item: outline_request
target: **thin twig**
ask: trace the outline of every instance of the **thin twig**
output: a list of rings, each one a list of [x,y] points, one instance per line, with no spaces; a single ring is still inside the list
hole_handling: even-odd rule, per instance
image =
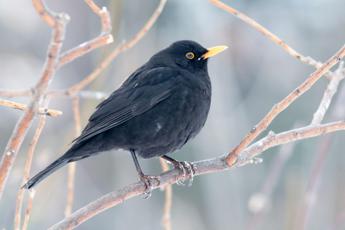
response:
[[[345,45],[339,51],[328,60],[319,68],[315,71],[301,84],[287,96],[273,107],[265,116],[242,140],[239,145],[236,146],[228,155],[226,160],[229,165],[234,164],[237,160],[238,156],[242,151],[245,148],[260,134],[269,126],[276,116],[280,114],[283,111],[297,99],[306,92],[329,70],[342,59],[345,55]]]
[[[32,0],[32,3],[34,8],[39,15],[42,19],[42,20],[48,24],[48,26],[52,28],[56,26],[57,21],[56,20],[56,14],[52,12],[49,11],[42,0]]]
[[[8,176],[26,133],[32,122],[44,94],[55,73],[57,62],[64,38],[65,26],[68,20],[68,16],[62,13],[52,17],[50,12],[45,8],[41,0],[33,0],[33,4],[36,10],[45,22],[52,27],[52,36],[48,51],[47,56],[42,75],[35,87],[35,92],[28,108],[18,121],[10,139],[8,142],[0,163],[0,198],[1,198]]]
[[[29,222],[31,214],[32,207],[33,201],[35,195],[35,191],[33,190],[29,192],[29,196],[26,209],[25,212],[23,224],[22,230],[26,230],[28,227]]]
[[[315,157],[315,164],[313,168],[313,172],[309,182],[308,189],[306,193],[306,199],[302,206],[298,215],[298,220],[296,227],[299,229],[305,229],[310,208],[315,200],[316,196],[316,190],[318,178],[321,174],[320,172],[329,148],[331,140],[329,136],[323,140],[319,149],[318,153]],[[328,110],[333,98],[337,91],[340,83],[344,78],[342,72],[344,64],[345,63],[341,62],[338,67],[333,76],[330,80],[325,90],[321,101],[314,115],[310,125],[317,125],[321,123],[325,115]],[[271,188],[272,186],[270,181],[277,181],[280,171],[275,170],[282,167],[282,164],[280,158],[287,159],[285,158],[286,150],[284,155],[280,154],[276,156],[276,161],[271,165],[273,165],[265,184],[262,189],[260,193],[254,195],[251,199],[258,198],[262,199],[263,206],[256,212],[254,214],[249,222],[247,229],[254,229],[258,227],[259,222],[262,211],[267,203],[271,193]],[[291,146],[291,144],[282,147],[282,151],[286,148]],[[289,154],[291,154],[293,150],[288,150]]]
[[[27,105],[20,103],[15,102],[3,99],[0,99],[0,106],[3,106],[12,108],[24,111],[27,109]],[[62,111],[57,110],[53,109],[46,109],[41,107],[41,108],[38,109],[38,114],[42,115],[46,115],[54,117],[62,115]]]
[[[95,14],[99,16],[101,20],[101,32],[99,36],[91,40],[81,44],[78,46],[62,54],[61,53],[61,58],[59,59],[59,63],[58,67],[60,67],[76,59],[77,58],[86,54],[93,50],[105,45],[109,44],[113,42],[113,38],[111,34],[112,27],[111,26],[111,20],[110,15],[106,7],[102,7],[102,9],[101,9],[91,0],[84,0],[87,4]]]
[[[25,111],[25,112],[18,122],[7,145],[0,164],[0,199],[2,194],[7,178],[22,142],[25,136],[27,131],[30,126],[38,108],[46,92],[46,90],[58,67],[60,63],[64,64],[71,61],[80,56],[101,45],[101,42],[96,44],[94,40],[91,41],[84,46],[82,45],[68,52],[61,58],[60,54],[65,32],[65,26],[69,19],[69,15],[62,13],[58,14],[50,12],[45,6],[42,0],[32,0],[34,8],[41,17],[52,29],[52,36],[43,72],[41,77],[33,89],[28,91],[32,94],[32,99],[29,106]],[[101,36],[109,34],[111,29],[110,17],[107,10],[103,7],[97,15],[101,15],[102,27],[102,31]]]
[[[29,97],[33,96],[34,92],[34,90],[9,90],[1,89],[0,92],[0,97],[12,98],[17,97]]]
[[[318,196],[318,190],[320,186],[320,178],[322,174],[322,169],[325,163],[325,159],[330,153],[329,149],[331,148],[332,140],[328,135],[319,145],[318,150],[312,167],[312,171],[308,180],[308,184],[307,189],[305,193],[304,199],[299,210],[300,211],[297,216],[297,223],[296,227],[300,229],[306,229],[311,213],[314,208],[315,202]],[[324,118],[325,115],[338,89],[339,84],[345,78],[345,73],[343,72],[344,62],[341,62],[333,77],[328,84],[321,101],[319,106],[317,110],[314,114],[311,124],[320,124]],[[341,108],[343,104],[344,95],[345,95],[344,91],[341,91],[341,93],[334,104],[335,108],[330,115],[331,119],[338,119],[344,116],[344,114],[337,111]]]
[[[111,19],[109,14],[105,7],[100,8],[97,4],[95,4],[93,0],[85,0],[85,2],[93,12],[99,16],[101,20],[102,28],[102,33],[110,33],[112,29],[111,26]]]
[[[69,88],[67,91],[61,90],[53,92],[49,92],[49,94],[53,94],[55,96],[63,96],[78,95],[80,91],[94,81],[109,65],[118,55],[135,46],[146,34],[150,30],[157,20],[163,10],[167,0],[160,0],[160,2],[152,15],[142,28],[127,42],[123,43],[119,45],[100,63],[96,69],[82,80]],[[28,96],[32,95],[32,90],[0,90],[0,96],[5,97],[19,97]],[[95,12],[99,12],[99,8],[90,0],[86,0],[90,8]],[[87,96],[93,97],[92,93],[88,93]],[[101,24],[104,25],[104,23]],[[64,61],[61,62],[64,63]]]
[[[68,217],[72,212],[74,196],[74,192],[75,176],[76,166],[75,162],[72,162],[72,163],[68,165],[68,169],[67,188],[67,200],[65,210],[65,216]],[[77,97],[73,97],[72,100],[72,108],[75,125],[75,137],[79,136],[81,132],[81,120],[80,109],[79,98]]]
[[[161,13],[165,5],[167,0],[160,0],[160,2],[156,9],[150,18],[137,34],[130,40],[129,41],[119,45],[102,61],[94,71],[78,83],[72,86],[68,89],[68,94],[73,95],[85,88],[87,86],[97,78],[103,70],[105,70],[112,61],[121,53],[131,48],[139,42],[146,34],[149,31],[156,21]]]
[[[269,148],[286,143],[322,135],[328,133],[345,130],[345,121],[339,121],[321,125],[313,126],[309,126],[297,129],[291,130],[287,132],[276,134],[271,134],[252,145],[245,150],[242,159],[244,160],[230,166],[226,162],[226,157],[219,157],[192,163],[195,176],[223,171],[232,168],[253,162],[253,158]],[[50,230],[61,229],[67,229],[77,227],[82,223],[102,212],[123,202],[129,199],[143,194],[146,190],[145,185],[141,182],[137,182],[107,194],[72,213],[70,217],[64,219],[50,228]],[[157,180],[152,181],[152,188],[155,189],[163,187],[169,184],[173,184],[182,179],[185,179],[179,169],[173,169],[163,173],[157,177]]]
[[[255,143],[251,145],[242,152],[240,154],[236,163],[237,166],[241,166],[245,165],[249,163],[253,163],[253,159],[255,158],[257,154],[267,150],[268,149],[278,145],[285,144],[291,142],[291,140],[295,141],[303,139],[322,135],[323,134],[336,131],[343,129],[344,121],[335,122],[324,124],[312,126],[308,126],[279,133],[280,134],[275,134],[271,132],[265,137]]]
[[[264,212],[269,206],[271,202],[271,196],[274,191],[279,180],[279,178],[283,171],[284,166],[292,154],[295,146],[295,142],[285,145],[281,146],[280,150],[275,157],[273,161],[270,165],[270,170],[269,168],[268,176],[265,177],[265,181],[262,186],[260,191],[252,195],[249,200],[248,205],[250,210],[253,214],[249,220],[248,224],[246,229],[249,230],[253,229],[258,229],[262,219]]]
[[[330,148],[332,144],[332,140],[330,136],[327,136],[318,146],[318,150],[315,156],[314,162],[312,167],[312,171],[308,180],[308,184],[302,201],[301,206],[298,210],[296,217],[296,229],[306,229],[311,211],[311,209],[314,205],[316,201],[317,195],[317,191],[320,186],[321,180],[320,182],[320,177],[322,173],[322,169],[324,165],[325,161],[327,157],[330,153]]]
[[[92,51],[93,50],[113,42],[113,38],[111,34],[105,34],[107,35],[102,35],[98,37],[87,42],[81,44],[77,47],[65,52],[62,56],[59,63],[58,67],[60,67],[76,59],[77,58],[82,56]]]
[[[330,80],[324,93],[320,104],[316,112],[314,113],[311,125],[320,124],[322,121],[331,103],[334,96],[338,89],[338,87],[340,83],[344,78],[345,77],[345,73],[342,73],[343,68],[344,66],[344,62],[340,62],[340,63],[337,70],[333,76]]]
[[[165,192],[165,199],[163,211],[162,221],[163,229],[166,230],[171,230],[172,228],[171,221],[171,217],[172,199],[173,194],[172,191],[172,185],[170,184],[163,188]],[[160,159],[160,163],[163,170],[163,172],[165,172],[169,170],[169,167],[167,162],[161,158]]]
[[[321,67],[322,63],[319,62],[310,57],[303,56],[303,55],[288,45],[281,39],[276,35],[271,32],[266,28],[258,23],[253,19],[241,12],[218,0],[210,0],[211,3],[221,9],[233,15],[241,20],[258,31],[266,37],[282,48],[290,55],[304,63],[313,66],[317,68]]]
[[[37,127],[31,142],[30,143],[25,163],[22,181],[23,185],[29,178],[32,162],[33,156],[39,139],[45,125],[46,121],[46,116],[42,115],[39,119]],[[21,218],[21,214],[24,195],[25,190],[21,189],[19,189],[17,194],[14,224],[14,229],[16,230],[20,230]],[[31,199],[30,196],[29,199]],[[29,212],[28,215],[30,214]]]
[[[32,90],[1,90],[0,88],[0,97],[14,98],[15,97],[29,97],[33,95]],[[109,96],[109,94],[104,92],[98,91],[83,90],[78,92],[75,96],[79,96],[80,98],[93,99],[98,99],[96,100],[104,99]],[[70,97],[70,96],[66,90],[65,90],[59,89],[61,90],[51,90],[44,94],[55,98],[58,97]]]

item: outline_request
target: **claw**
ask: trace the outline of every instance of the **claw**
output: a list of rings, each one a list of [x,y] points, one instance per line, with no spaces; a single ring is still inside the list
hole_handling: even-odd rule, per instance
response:
[[[188,179],[187,187],[188,185],[188,187],[192,186],[194,175],[194,169],[192,163],[185,161],[181,161],[183,162],[179,162],[176,164],[174,164],[174,167],[179,169],[182,173],[183,174],[182,179],[177,181],[177,184],[180,185],[186,185],[184,182]]]
[[[185,161],[182,163],[184,164],[186,169],[187,169],[187,175],[186,175],[188,179],[188,181],[187,186],[190,187],[192,186],[194,178],[194,169],[192,163]]]
[[[152,194],[153,185],[156,184],[160,185],[159,184],[160,182],[157,176],[151,176],[142,174],[141,176],[140,174],[140,180],[144,183],[145,187],[145,192],[143,194],[143,198],[146,199],[150,198]]]

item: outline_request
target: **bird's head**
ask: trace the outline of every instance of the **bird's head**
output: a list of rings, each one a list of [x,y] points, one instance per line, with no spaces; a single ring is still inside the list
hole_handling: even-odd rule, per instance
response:
[[[227,46],[217,46],[209,48],[205,48],[196,42],[188,40],[183,40],[175,42],[165,49],[156,54],[152,58],[156,64],[161,64],[173,66],[177,65],[178,66],[184,69],[195,72],[198,71],[203,71],[201,70],[207,71],[207,59],[227,49]]]

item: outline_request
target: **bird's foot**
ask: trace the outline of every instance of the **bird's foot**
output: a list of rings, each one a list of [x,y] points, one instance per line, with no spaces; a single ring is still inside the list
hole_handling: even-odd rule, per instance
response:
[[[138,176],[140,177],[140,181],[144,183],[145,187],[145,192],[143,194],[143,198],[146,199],[150,198],[152,194],[152,190],[154,185],[155,185],[159,186],[160,182],[157,176],[151,176],[143,174]]]
[[[181,186],[187,185],[188,187],[192,186],[193,181],[195,172],[193,164],[190,162],[184,161],[178,162],[177,160],[177,162],[173,164],[175,168],[180,169],[178,170],[182,171],[183,175],[182,179],[178,180],[177,183],[179,185],[183,185]],[[186,179],[187,181],[188,180],[186,185],[185,183]]]

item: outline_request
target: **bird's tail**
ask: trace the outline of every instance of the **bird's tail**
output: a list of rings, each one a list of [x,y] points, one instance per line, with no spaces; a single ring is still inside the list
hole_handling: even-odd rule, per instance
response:
[[[57,170],[68,163],[70,161],[63,156],[62,156],[48,166],[33,177],[25,184],[21,188],[30,189],[38,183]]]

